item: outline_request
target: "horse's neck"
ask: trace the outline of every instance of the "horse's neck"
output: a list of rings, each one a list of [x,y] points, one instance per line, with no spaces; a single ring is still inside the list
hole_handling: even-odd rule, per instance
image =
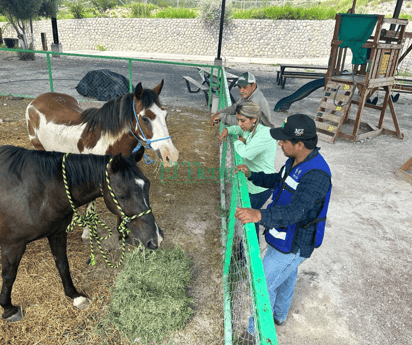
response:
[[[81,186],[71,186],[70,188],[70,192],[71,198],[75,207],[76,208],[84,205],[89,203],[102,195],[100,184],[94,185],[96,184],[89,184],[87,187],[85,183]]]

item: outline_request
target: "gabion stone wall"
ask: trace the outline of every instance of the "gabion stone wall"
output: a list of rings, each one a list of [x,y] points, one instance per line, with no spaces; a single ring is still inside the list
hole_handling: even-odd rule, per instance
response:
[[[215,56],[218,43],[218,26],[211,27],[211,23],[205,23],[196,19],[98,18],[89,18],[85,19],[59,20],[58,25],[59,40],[63,47],[63,51],[88,50],[96,50],[99,45],[110,51],[133,51],[149,53],[181,54],[188,55]],[[330,53],[330,47],[335,21],[331,20],[320,21],[311,20],[233,20],[224,29],[222,52],[223,57],[247,57],[285,59],[307,59],[328,58]],[[50,47],[53,39],[50,19],[34,22],[35,40],[35,48],[41,51],[41,32],[45,32]],[[17,37],[11,26],[5,27],[6,23],[0,23],[3,28],[3,37]],[[411,64],[412,57],[408,57],[402,68]]]
[[[64,50],[94,50],[99,45],[111,50],[127,50],[157,53],[194,55],[214,56],[217,50],[219,26],[211,27],[211,23],[205,23],[196,19],[98,18],[89,18],[85,19],[59,20],[58,25],[59,40],[62,44]],[[224,56],[282,58],[310,58],[327,57],[330,49],[330,42],[333,32],[334,20],[323,21],[269,20],[233,20],[224,30],[222,52]],[[50,19],[33,22],[36,41],[35,45],[36,49],[41,49],[41,32],[46,32],[49,47],[53,39]],[[3,37],[16,37],[16,33],[10,25],[3,29]],[[6,23],[0,23],[0,27],[4,27]]]

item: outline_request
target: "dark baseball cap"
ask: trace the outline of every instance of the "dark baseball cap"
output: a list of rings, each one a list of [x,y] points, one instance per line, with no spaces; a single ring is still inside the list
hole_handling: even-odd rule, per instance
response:
[[[270,133],[273,138],[277,140],[303,139],[302,140],[314,138],[316,135],[316,126],[314,120],[308,116],[303,114],[295,114],[286,118],[282,126],[277,128],[270,129]]]

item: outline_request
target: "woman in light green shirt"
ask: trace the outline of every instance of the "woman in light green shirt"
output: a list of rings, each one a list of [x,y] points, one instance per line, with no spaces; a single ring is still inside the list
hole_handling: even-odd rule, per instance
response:
[[[236,134],[240,137],[234,142],[234,147],[239,156],[243,158],[244,163],[250,171],[258,172],[262,171],[268,174],[276,172],[274,167],[277,145],[277,141],[272,138],[269,131],[273,126],[262,112],[257,104],[250,101],[245,101],[238,105],[236,109],[236,117],[238,121],[238,125],[225,128],[219,136],[219,142],[225,140],[228,134]],[[272,190],[254,185],[251,181],[247,180],[247,183],[251,205],[255,209],[260,209],[271,195]],[[255,223],[257,235],[259,240],[259,224]]]

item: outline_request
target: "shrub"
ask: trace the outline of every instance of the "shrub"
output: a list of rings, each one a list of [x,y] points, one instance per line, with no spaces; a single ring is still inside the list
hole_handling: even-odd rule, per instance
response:
[[[85,10],[84,6],[83,5],[79,0],[78,2],[72,3],[69,4],[69,10],[75,19],[79,19],[84,18]]]
[[[213,23],[220,22],[221,12],[221,7],[222,3],[221,0],[200,0],[199,3],[200,16],[199,16],[201,20],[206,21],[210,21]],[[226,3],[224,22],[225,24],[229,22],[232,18],[233,8],[231,0],[227,0]]]
[[[118,6],[118,1],[116,0],[91,0],[91,2],[92,6],[102,13],[106,11],[108,9],[114,8],[114,7]]]
[[[131,16],[133,18],[146,18],[150,17],[150,12],[158,8],[157,6],[150,4],[137,3],[133,3],[131,6],[131,11],[132,9]]]

